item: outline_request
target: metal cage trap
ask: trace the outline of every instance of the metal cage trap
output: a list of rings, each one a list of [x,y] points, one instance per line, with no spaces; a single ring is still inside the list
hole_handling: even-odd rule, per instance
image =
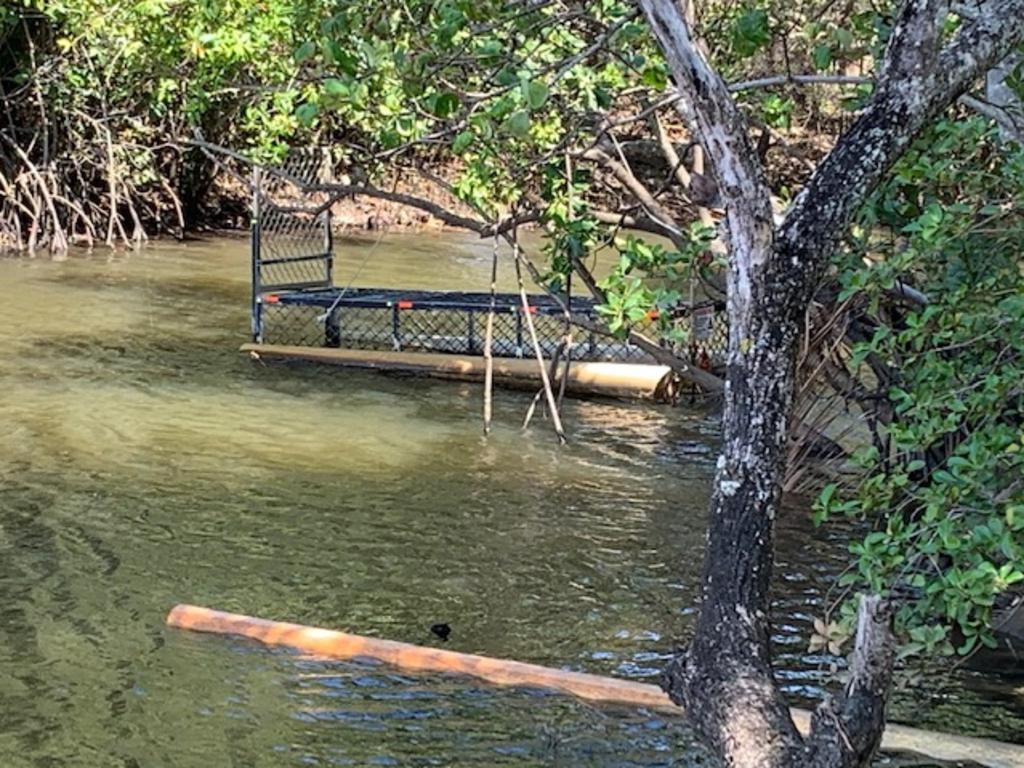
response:
[[[329,153],[319,150],[293,151],[279,168],[254,168],[252,181],[251,328],[253,343],[265,344],[478,355],[484,354],[484,331],[491,305],[491,293],[339,286],[335,284],[335,258],[329,197],[308,190],[329,179],[331,167]],[[567,326],[563,304],[573,314],[601,324],[595,303],[590,297],[529,295],[525,311],[518,293],[496,293],[492,355],[510,358],[530,357],[534,354],[524,314],[530,312],[543,356],[553,357],[566,336]],[[572,347],[562,352],[573,360],[654,363],[652,357],[630,342],[574,328]],[[693,316],[693,341],[687,351],[692,358],[698,343],[702,354],[713,366],[723,363],[727,337],[723,314],[709,307]]]

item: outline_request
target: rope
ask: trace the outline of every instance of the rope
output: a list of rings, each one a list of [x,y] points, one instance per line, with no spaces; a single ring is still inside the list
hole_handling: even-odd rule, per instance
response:
[[[325,312],[315,318],[318,323],[324,324],[330,316],[337,308],[346,294],[351,288],[357,279],[383,239],[385,232],[381,230],[376,240],[363,258],[356,271],[331,305]]]

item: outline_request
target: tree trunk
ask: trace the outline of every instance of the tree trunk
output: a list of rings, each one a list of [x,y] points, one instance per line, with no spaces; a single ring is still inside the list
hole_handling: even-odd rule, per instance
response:
[[[1003,118],[999,121],[1001,137],[1005,141],[1015,141],[1024,144],[1024,102],[1010,84],[1013,72],[1024,62],[1024,54],[1018,52],[1008,57],[997,66],[989,70],[986,76],[986,97],[991,104],[1003,111]]]
[[[666,676],[671,698],[685,707],[701,735],[731,768],[788,766],[791,755],[803,744],[775,684],[771,666],[768,619],[765,614],[772,568],[773,523],[780,501],[787,424],[793,389],[795,337],[793,320],[758,314],[749,327],[749,335],[732,340],[728,373],[723,445],[713,492],[703,578],[702,607],[694,637],[684,660],[673,663]],[[753,286],[755,294],[763,294],[766,284],[759,281]]]
[[[666,676],[669,695],[688,710],[699,731],[729,767],[788,766],[803,744],[774,681],[770,657],[769,596],[774,538],[773,525],[780,503],[785,464],[787,430],[793,397],[796,344],[801,317],[800,307],[784,298],[793,295],[792,276],[773,267],[791,260],[773,257],[773,244],[766,237],[745,244],[753,250],[740,254],[745,238],[732,238],[729,287],[731,324],[723,441],[712,497],[702,591],[702,610],[686,658],[673,664]]]
[[[816,713],[806,743],[797,732],[773,677],[770,654],[769,586],[773,559],[773,525],[780,501],[786,451],[786,431],[792,409],[796,344],[805,310],[852,215],[916,134],[1024,37],[1024,0],[991,0],[947,40],[942,34],[949,12],[948,0],[908,0],[897,15],[873,98],[856,123],[843,135],[795,200],[782,225],[774,230],[763,172],[749,139],[747,122],[723,82],[694,43],[685,15],[676,0],[639,0],[684,98],[677,104],[706,151],[725,202],[730,264],[728,291],[730,338],[721,454],[712,497],[700,616],[688,653],[669,664],[664,685],[674,701],[683,705],[700,735],[729,768],[859,768],[870,763],[880,740],[891,676],[893,644],[890,607],[875,595],[862,600],[849,685],[835,701],[827,701]]]
[[[769,593],[774,549],[774,522],[780,505],[787,450],[787,429],[792,412],[797,345],[803,327],[808,286],[806,264],[828,258],[832,241],[819,229],[819,236],[799,241],[761,230],[757,214],[740,206],[735,218],[756,224],[731,238],[729,285],[730,344],[723,423],[723,444],[713,491],[703,578],[701,611],[688,653],[672,662],[665,675],[665,686],[673,700],[685,707],[698,732],[728,768],[863,768],[870,765],[880,744],[891,677],[894,640],[891,630],[891,607],[875,595],[862,600],[849,684],[839,697],[827,700],[815,713],[810,736],[805,741],[795,728],[773,674],[770,643]]]
[[[732,321],[722,450],[715,479],[703,576],[701,611],[694,636],[686,654],[671,662],[663,681],[672,699],[686,708],[692,723],[728,768],[857,768],[870,765],[880,743],[892,670],[893,646],[890,605],[876,596],[864,597],[860,609],[850,680],[841,696],[826,701],[815,713],[811,736],[805,741],[797,731],[774,678],[770,644],[769,592],[774,548],[774,523],[780,504],[785,467],[787,428],[792,410],[796,350],[804,311],[795,291],[800,273],[792,254],[781,243],[774,246],[772,258],[733,258],[730,274],[730,297],[738,293],[737,281],[746,279],[750,295],[742,307],[730,307]],[[737,264],[757,265],[744,274]]]

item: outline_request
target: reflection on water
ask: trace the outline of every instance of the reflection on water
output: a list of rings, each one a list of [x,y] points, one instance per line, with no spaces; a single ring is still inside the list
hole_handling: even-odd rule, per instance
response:
[[[450,648],[651,680],[691,624],[717,425],[702,412],[609,402],[571,402],[566,417],[574,442],[559,450],[541,420],[525,435],[517,428],[527,400],[519,393],[496,393],[496,433],[481,439],[477,386],[250,362],[235,353],[248,328],[246,247],[240,240],[156,246],[138,254],[75,256],[63,261],[0,258],[0,764],[5,766],[418,765],[704,765],[681,724],[662,714],[592,705],[535,691],[506,691],[461,679],[404,675],[380,666],[326,663],[261,649],[249,643],[166,631],[162,617],[179,600],[419,643],[437,643],[427,628],[439,620],[453,625]],[[813,533],[799,510],[782,520],[776,636],[786,689],[803,704],[819,698],[826,660],[806,655],[807,628],[843,561],[841,545]],[[895,710],[905,721],[1022,740],[1024,727],[1010,677],[967,672],[899,694]],[[361,284],[486,287],[490,245],[446,235],[381,241],[359,277]],[[354,274],[369,244],[346,244],[337,279]]]

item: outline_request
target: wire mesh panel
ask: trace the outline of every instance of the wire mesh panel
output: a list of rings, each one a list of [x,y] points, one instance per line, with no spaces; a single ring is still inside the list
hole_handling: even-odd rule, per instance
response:
[[[379,308],[349,307],[332,311],[329,321],[325,321],[325,337],[327,346],[357,349],[381,349],[386,350],[395,348],[394,334],[392,328],[393,312],[390,307],[384,306]]]
[[[455,353],[467,353],[472,347],[476,333],[473,312],[454,312],[449,309],[397,312],[396,337],[396,347],[425,351]]]
[[[487,312],[474,308],[403,308],[397,303],[389,303],[378,308],[341,306],[334,310],[325,321],[329,346],[347,348],[447,353],[452,354],[482,355],[485,347]],[[532,353],[521,317],[517,312],[503,309],[495,314],[492,345],[492,354],[499,357],[517,357]],[[545,339],[545,346],[553,349],[558,340]]]
[[[431,292],[427,301],[416,292],[404,292],[410,299],[387,298],[388,291],[373,300],[363,292],[369,289],[353,289],[353,296],[330,301],[330,292],[295,292],[265,297],[264,340],[268,343],[323,346],[354,349],[410,351],[473,355],[482,355],[486,344],[487,308],[466,300],[465,295]],[[504,295],[504,304],[496,308],[492,337],[492,354],[497,357],[533,357],[535,353],[528,323],[515,295]],[[649,356],[633,344],[572,327],[571,332],[572,345],[570,353],[573,359],[631,362],[651,362]],[[544,312],[531,312],[530,316],[543,357],[553,357],[567,335],[565,316]],[[574,307],[574,313],[594,316],[593,305],[588,302],[584,307]]]
[[[317,290],[298,290],[262,294],[264,331],[262,339],[267,343],[323,346],[339,348],[408,351],[479,355],[484,352],[490,295],[475,293],[359,288],[346,289],[326,288]],[[558,303],[545,296],[532,297],[530,316],[543,357],[553,357],[568,335],[572,339],[568,354],[575,360],[645,363],[654,362],[648,353],[628,341],[568,325]],[[723,313],[714,311],[696,318],[683,317],[675,321],[690,332],[688,341],[671,351],[689,361],[708,368],[724,364],[727,345],[727,328]],[[517,294],[497,294],[491,353],[497,357],[533,357],[535,353],[527,319]],[[573,299],[572,314],[598,320],[598,311],[592,299]],[[636,328],[650,338],[659,336],[652,319]]]
[[[713,311],[706,337],[697,341],[702,344],[710,360],[712,367],[717,369],[726,365],[727,361],[729,334],[727,318],[724,311]]]
[[[320,312],[316,307],[305,305],[264,304],[263,309],[263,321],[262,343],[301,346],[326,346],[325,327],[319,319]]]
[[[309,186],[328,179],[331,166],[328,154],[318,149],[292,151],[279,168],[256,168],[253,179],[252,271],[252,335],[256,342],[267,340],[265,326],[267,315],[260,296],[267,291],[329,288],[333,282],[333,252],[329,202],[307,192]],[[275,328],[273,335],[280,335],[280,330]]]
[[[261,214],[260,223],[259,282],[262,290],[301,289],[311,287],[328,287],[331,283],[332,260],[330,255],[329,212],[287,211],[266,203]]]

